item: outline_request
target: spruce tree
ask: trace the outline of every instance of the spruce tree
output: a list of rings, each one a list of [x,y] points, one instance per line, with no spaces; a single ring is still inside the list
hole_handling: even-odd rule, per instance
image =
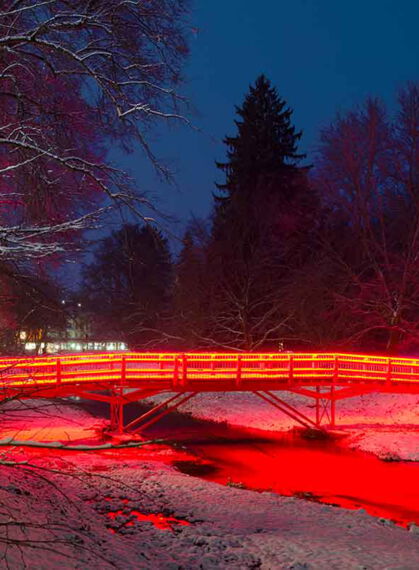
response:
[[[292,112],[265,76],[261,75],[251,87],[241,107],[235,107],[238,118],[235,122],[237,133],[224,139],[227,149],[227,161],[217,163],[217,167],[225,174],[225,181],[218,185],[213,216],[212,238],[208,252],[208,275],[212,275],[211,317],[213,324],[210,328],[214,340],[229,348],[254,348],[277,343],[281,330],[281,323],[288,320],[281,304],[280,288],[284,270],[290,259],[302,217],[300,212],[301,198],[306,194],[305,169],[298,165],[304,155],[298,153],[297,146],[302,132],[297,132],[291,121]]]
[[[214,226],[221,222],[223,218],[244,216],[247,224],[255,204],[260,204],[260,200],[277,200],[278,197],[289,198],[294,185],[293,181],[298,173],[297,163],[305,156],[297,153],[297,145],[301,135],[291,123],[292,112],[265,76],[261,74],[251,88],[241,107],[236,107],[236,112],[239,117],[235,122],[237,129],[237,136],[228,136],[223,140],[227,147],[227,162],[216,162],[218,168],[225,173],[225,182],[217,185],[221,193],[215,197],[216,206]]]

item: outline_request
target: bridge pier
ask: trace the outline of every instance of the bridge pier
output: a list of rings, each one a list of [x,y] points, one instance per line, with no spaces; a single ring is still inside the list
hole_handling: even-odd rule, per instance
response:
[[[124,431],[124,403],[121,396],[117,395],[118,396],[114,396],[110,402],[110,431],[119,435],[121,435]]]
[[[326,423],[329,427],[334,428],[336,424],[335,425],[336,413],[336,401],[334,395],[334,386],[332,385],[330,389],[326,393],[321,391],[320,386],[316,386],[315,394],[316,406],[316,427],[320,428],[321,425]]]

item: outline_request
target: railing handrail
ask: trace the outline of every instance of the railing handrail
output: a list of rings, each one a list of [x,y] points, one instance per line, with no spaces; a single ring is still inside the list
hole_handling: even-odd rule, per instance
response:
[[[289,382],[295,384],[321,380],[344,383],[356,381],[392,384],[403,382],[419,383],[419,358],[413,358],[341,353],[238,353],[195,352],[184,353],[170,352],[125,352],[85,353],[28,357],[0,357],[0,383],[9,387],[24,385],[25,381],[51,385],[73,382],[107,382],[114,383],[119,379],[125,386],[135,380],[158,380],[171,381],[173,388],[189,386],[198,381],[216,382],[223,380],[232,380],[237,388],[258,380]]]

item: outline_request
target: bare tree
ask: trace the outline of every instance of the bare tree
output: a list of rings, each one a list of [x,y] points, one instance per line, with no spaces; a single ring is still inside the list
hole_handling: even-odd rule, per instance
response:
[[[183,118],[178,109],[180,99],[173,90],[180,77],[180,66],[187,51],[184,25],[187,3],[182,0],[98,0],[5,0],[0,7],[0,175],[2,180],[0,220],[0,256],[36,256],[60,250],[61,239],[84,226],[99,197],[104,195],[144,216],[148,203],[144,196],[135,192],[126,175],[111,166],[105,159],[108,143],[117,142],[127,150],[139,144],[162,176],[170,175],[156,158],[149,144],[147,134],[150,125],[155,121]]]
[[[85,268],[83,296],[90,311],[95,338],[103,338],[104,331],[113,334],[118,338],[126,341],[131,348],[143,348],[151,345],[159,340],[163,317],[167,312],[171,300],[172,280],[172,266],[167,241],[162,234],[149,225],[124,224],[119,230],[102,239],[95,253],[92,263]]]
[[[393,120],[389,118],[382,105],[377,100],[370,100],[360,109],[338,117],[334,124],[323,132],[316,181],[329,207],[329,230],[323,232],[323,246],[341,281],[341,287],[330,288],[336,318],[345,313],[350,315],[352,320],[342,340],[351,344],[369,344],[373,346],[384,346],[390,351],[406,347],[418,340],[419,276],[419,193],[418,180],[419,86],[412,83],[401,91],[399,99],[399,113]]]

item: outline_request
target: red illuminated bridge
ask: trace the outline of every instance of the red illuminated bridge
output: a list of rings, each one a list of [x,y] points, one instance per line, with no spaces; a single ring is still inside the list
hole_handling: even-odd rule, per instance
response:
[[[144,429],[200,392],[248,391],[268,402],[304,426],[316,428],[335,425],[335,406],[337,400],[373,392],[419,393],[419,359],[331,353],[150,353],[121,352],[20,358],[0,358],[0,382],[1,398],[49,398],[75,396],[110,403],[112,430],[120,432],[127,430],[134,432]],[[123,405],[161,393],[169,393],[168,398],[127,425],[123,421]],[[316,402],[314,418],[310,418],[278,396],[277,391],[288,391],[312,398]]]

